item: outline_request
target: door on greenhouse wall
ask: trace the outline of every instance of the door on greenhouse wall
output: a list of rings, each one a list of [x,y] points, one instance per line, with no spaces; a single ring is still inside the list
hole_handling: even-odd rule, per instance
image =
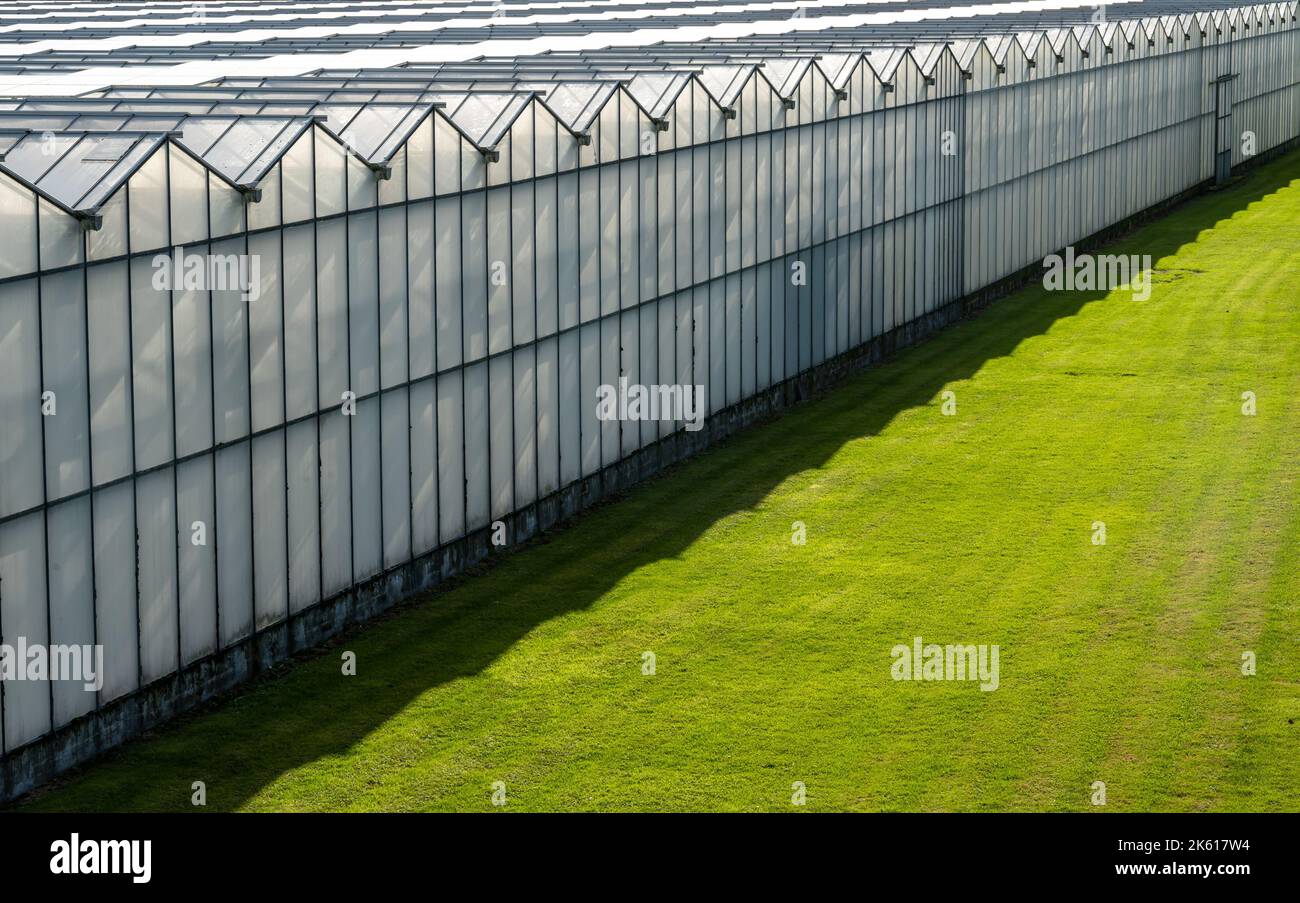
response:
[[[1214,83],[1215,91],[1215,184],[1223,184],[1231,176],[1233,136],[1232,129],[1232,109],[1233,105],[1232,88],[1235,75],[1220,75]]]

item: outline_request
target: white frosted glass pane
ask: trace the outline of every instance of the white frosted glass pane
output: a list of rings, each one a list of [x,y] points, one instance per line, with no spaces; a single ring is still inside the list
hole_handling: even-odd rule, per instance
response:
[[[510,330],[512,344],[516,346],[533,341],[535,337],[534,262],[534,192],[531,184],[523,184],[513,188],[510,199],[511,205],[511,219],[509,239],[513,246],[510,278],[509,295],[512,307]]]
[[[316,280],[314,230],[309,225],[285,229],[283,236],[283,262],[282,285],[284,308],[284,334],[286,365],[286,399],[288,420],[300,417],[317,410],[316,350],[317,346],[315,294]]]
[[[173,344],[174,352],[173,371],[176,405],[177,454],[183,456],[210,447],[212,443],[212,363],[209,297],[207,291],[190,290],[172,292]],[[206,245],[186,250],[187,254],[206,252]]]
[[[218,442],[229,442],[249,433],[249,369],[248,302],[242,292],[233,290],[214,291],[210,293],[213,320],[216,422],[216,437]],[[244,253],[244,242],[237,240],[212,244],[213,255],[240,255]]]
[[[244,199],[242,194],[209,172],[209,213],[211,224],[211,231],[214,238],[231,235],[243,229],[244,225]]]
[[[247,206],[248,228],[252,230],[272,227],[281,224],[281,168],[278,163],[256,184],[262,195],[256,202],[250,200]]]
[[[435,440],[435,421],[436,400],[435,381],[431,379],[413,384],[410,389],[410,468],[411,474],[412,544],[416,555],[433,549],[438,543],[437,501],[438,479]]]
[[[216,455],[219,612],[222,646],[226,647],[250,634],[253,630],[252,565],[253,560],[249,447],[247,441],[218,450]]]
[[[101,220],[100,228],[87,232],[87,254],[91,260],[100,260],[115,257],[125,254],[127,250],[126,190],[122,187],[98,210]]]
[[[249,320],[251,361],[252,425],[253,431],[260,431],[282,423],[284,418],[284,355],[280,267],[281,255],[279,232],[271,232],[248,237],[248,267],[250,281],[255,272],[258,277],[256,291],[250,293],[246,304]]]
[[[132,452],[131,369],[129,354],[130,331],[128,269],[125,263],[118,262],[88,268],[88,297],[95,299],[88,307],[88,333],[90,338],[92,447],[93,453],[93,479],[98,485],[131,472]]]
[[[216,547],[215,510],[213,496],[213,459],[210,454],[177,465],[177,505],[180,541],[178,582],[180,595],[182,662],[189,663],[215,651],[217,618],[216,585]]]
[[[536,176],[543,176],[555,173],[556,167],[557,148],[556,144],[557,124],[548,111],[536,107],[534,146]]]
[[[593,330],[599,326],[599,363],[596,370],[596,377],[601,384],[617,386],[621,369],[621,340],[619,318],[609,318],[592,325]],[[613,464],[620,457],[621,422],[616,420],[605,420],[598,423],[598,431],[600,435],[599,466],[604,467]],[[589,407],[595,399],[595,389],[585,398]]]
[[[319,345],[320,406],[322,410],[338,407],[343,392],[349,389],[347,313],[347,272],[346,225],[341,219],[317,224],[316,272],[317,276],[317,326]]]
[[[206,171],[201,164],[175,148],[170,148],[170,195],[172,208],[172,244],[182,245],[207,239],[207,218],[201,214],[206,204]]]
[[[159,465],[172,457],[171,337],[170,332],[171,295],[169,291],[157,291],[151,284],[156,272],[149,257],[131,260],[131,313],[133,368],[133,396],[134,432],[137,470]]]
[[[37,264],[35,195],[5,176],[0,175],[0,227],[7,239],[0,243],[0,278],[8,277],[35,271]]]
[[[409,404],[406,389],[398,389],[383,395],[381,399],[380,426],[382,433],[381,455],[383,511],[384,567],[393,567],[411,558],[410,508]]]
[[[538,494],[543,497],[556,491],[559,485],[559,395],[557,350],[559,341],[553,337],[540,342],[536,350],[537,415],[536,438],[538,453]]]
[[[600,342],[600,331],[598,323],[581,327],[578,366],[580,383],[576,408],[580,425],[582,475],[595,474],[602,465],[601,446],[601,431],[603,424],[596,419],[595,402],[597,395],[597,387],[602,384]]]
[[[314,129],[310,129],[293,144],[280,161],[281,176],[282,208],[281,212],[284,222],[289,223],[309,219],[313,216],[314,194],[312,159]]]
[[[539,336],[553,335],[557,330],[559,311],[558,254],[556,219],[557,212],[556,193],[556,180],[552,178],[538,182],[535,187],[535,214],[532,226],[535,238],[536,308],[536,331]]]
[[[83,228],[79,221],[43,199],[40,203],[40,217],[41,269],[48,270],[81,262],[83,246]],[[14,237],[14,233],[5,231],[6,236]],[[3,272],[0,264],[0,275],[8,275]]]
[[[560,486],[567,485],[579,479],[582,452],[580,398],[580,338],[578,332],[568,332],[559,337],[558,364],[558,378],[559,410],[557,428],[559,433],[560,459]],[[594,405],[594,393],[591,400]]]
[[[508,143],[511,151],[508,158],[502,153],[502,162],[509,161],[509,179],[516,181],[530,179],[533,175],[534,148],[533,143],[533,124],[534,114],[544,116],[549,115],[539,109],[537,103],[531,103],[528,108],[520,115],[511,128]]]
[[[0,583],[5,589],[0,601],[0,619],[4,626],[6,643],[16,644],[20,638],[32,645],[48,644],[45,581],[44,514],[37,513],[0,525]],[[5,744],[10,749],[41,736],[51,729],[50,690],[45,681],[7,681],[4,686]]]
[[[486,208],[487,260],[487,293],[488,351],[494,354],[511,348],[511,325],[512,259],[510,243],[511,214],[509,189],[494,189],[488,193]],[[473,230],[465,237],[472,240]]]
[[[407,322],[409,314],[407,307],[407,234],[406,211],[402,207],[379,211],[379,266],[380,366],[381,382],[384,387],[390,387],[407,380]]]
[[[488,346],[486,228],[486,202],[483,192],[461,198],[461,215],[462,227],[460,252],[463,260],[461,283],[463,300],[462,317],[465,334],[464,340],[466,360],[471,361],[479,359],[486,355]]]
[[[373,393],[378,387],[379,324],[376,215],[372,212],[348,217],[347,237],[348,269],[348,307],[350,344],[349,349],[351,370],[348,388],[359,396]]]
[[[129,211],[130,245],[133,252],[152,250],[169,246],[168,213],[169,207],[166,184],[166,154],[155,152],[136,172],[129,181]]]
[[[313,130],[316,136],[315,145],[315,196],[317,216],[326,216],[344,211],[346,204],[346,189],[345,152],[342,146],[319,130]]]
[[[488,369],[486,364],[480,363],[466,368],[464,372],[465,438],[465,481],[467,497],[467,530],[472,531],[486,526],[489,522],[490,489],[489,480],[489,428]]]
[[[349,154],[346,158],[347,188],[347,202],[349,210],[357,210],[374,206],[377,202],[377,174],[356,157]]]
[[[461,148],[462,140],[454,128],[444,120],[441,113],[435,113],[434,156],[434,176],[436,194],[441,195],[458,191],[460,186],[460,168],[462,153]]]
[[[577,176],[571,174],[562,176],[557,180],[557,223],[565,225],[558,232],[557,256],[558,316],[559,329],[568,329],[578,323],[580,296],[580,271],[581,265],[578,220],[579,201]]]
[[[409,341],[410,375],[413,379],[435,372],[435,340],[433,212],[433,202],[410,205],[407,215],[408,270],[407,289],[409,308]]]
[[[354,572],[357,580],[363,580],[379,572],[382,567],[382,534],[380,474],[380,434],[379,403],[376,397],[357,402],[356,415],[346,418],[351,421],[352,506],[352,547]]]
[[[288,466],[289,586],[290,611],[297,612],[317,602],[320,590],[319,470],[316,420],[291,425],[286,434]]]
[[[286,486],[284,432],[278,431],[255,438],[252,445],[254,560],[256,623],[259,630],[285,618],[288,611],[286,529]]]
[[[607,375],[602,381],[616,386],[620,377],[626,377],[630,385],[641,384],[637,317],[633,311],[608,322],[605,329],[606,341],[610,343],[607,352],[607,366],[612,367],[612,377]],[[612,437],[613,445],[607,447],[606,465],[636,450],[640,443],[641,422],[630,421],[606,423],[607,437]]]
[[[407,158],[405,148],[395,152],[388,162],[389,174],[388,179],[379,179],[376,184],[378,192],[378,204],[383,205],[398,204],[406,200]]]
[[[514,352],[513,394],[514,494],[513,508],[518,509],[536,500],[536,451],[535,360],[534,349],[530,347]]]
[[[352,581],[351,472],[349,431],[352,418],[334,410],[320,415],[320,488],[322,559],[324,570],[324,591],[327,598],[349,587]]]
[[[433,172],[432,119],[428,118],[413,132],[406,145],[408,198],[414,199],[430,197],[433,192]]]
[[[57,405],[54,416],[44,417],[47,491],[52,499],[84,490],[89,484],[88,401],[86,382],[86,315],[81,272],[69,271],[44,278],[41,291],[43,360],[45,369],[44,390],[54,392]]]
[[[96,641],[104,647],[104,681],[100,696],[101,702],[109,701],[135,689],[138,685],[138,632],[136,586],[136,531],[134,519],[134,492],[131,484],[125,483],[95,492],[93,510],[96,595]]]
[[[504,518],[513,508],[514,459],[512,430],[513,426],[513,402],[511,356],[505,355],[491,360],[489,365],[490,397],[486,410],[490,424],[490,508],[492,519]]]
[[[465,503],[463,427],[463,386],[460,372],[454,372],[437,378],[437,431],[441,542],[446,543],[465,534]]]
[[[91,540],[90,499],[85,496],[52,507],[48,512],[50,602],[50,641],[52,645],[94,645],[94,606],[91,574],[92,554]],[[86,680],[58,680],[53,683],[53,725],[58,728],[94,708],[96,691],[85,689]]]
[[[176,570],[177,538],[172,470],[168,468],[139,477],[136,482],[139,547],[139,612],[143,681],[149,683],[176,670],[178,663],[178,639],[177,574]]]
[[[41,444],[42,427],[37,294],[36,283],[34,279],[0,285],[0,424],[5,425],[0,431],[0,517],[30,508],[43,502]]]
[[[463,348],[462,321],[463,299],[461,281],[462,258],[461,251],[460,204],[455,198],[441,199],[436,202],[435,221],[436,260],[435,267],[437,334],[436,338],[437,366],[439,372],[462,362]]]

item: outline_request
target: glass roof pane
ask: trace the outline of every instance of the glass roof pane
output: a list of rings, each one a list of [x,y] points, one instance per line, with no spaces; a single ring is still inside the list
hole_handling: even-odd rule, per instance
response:
[[[242,119],[235,121],[213,146],[203,153],[203,160],[233,182],[240,183],[242,174],[289,124],[289,119]]]
[[[37,183],[41,189],[70,207],[76,208],[84,195],[107,175],[139,140],[137,136],[87,136]]]

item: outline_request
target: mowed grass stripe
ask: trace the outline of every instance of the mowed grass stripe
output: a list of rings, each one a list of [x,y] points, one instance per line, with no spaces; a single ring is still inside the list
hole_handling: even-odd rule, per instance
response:
[[[1300,240],[1300,156],[1290,155],[1131,234],[1113,250],[1157,257],[1153,297],[1141,303],[1124,290],[1071,295],[1027,288],[815,401],[730,441],[456,586],[365,630],[227,703],[132,744],[27,804],[32,809],[188,809],[191,781],[207,782],[209,810],[489,809],[492,781],[506,782],[509,809],[789,809],[793,781],[806,783],[809,810],[1091,810],[1092,781],[1107,782],[1108,810],[1297,808],[1299,802],[1300,566],[1300,440],[1300,276],[1291,257]],[[1000,689],[983,693],[975,683],[904,683],[891,680],[889,648],[919,635],[928,642],[1000,644]],[[339,675],[339,649],[357,652],[359,676]],[[1240,393],[1258,393],[1258,416],[1242,417]],[[1241,676],[1241,652],[1257,653],[1259,674]],[[956,392],[957,415],[940,414],[943,391]],[[1093,521],[1106,521],[1107,545],[1091,544]],[[793,522],[806,524],[808,544],[791,544]],[[644,651],[656,654],[656,675],[641,674]]]

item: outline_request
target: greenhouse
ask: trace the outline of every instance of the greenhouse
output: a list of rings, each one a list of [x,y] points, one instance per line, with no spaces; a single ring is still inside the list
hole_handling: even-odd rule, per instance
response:
[[[1145,0],[1103,7],[1050,1],[988,5],[825,2],[394,3],[357,0],[322,4],[177,3],[5,4],[0,15],[0,642],[49,651],[102,647],[98,674],[0,682],[1,798],[14,795],[515,543],[804,395],[814,381],[860,365],[949,322],[1053,253],[1217,180],[1300,136],[1300,43],[1296,4],[1237,5],[1225,0]],[[654,416],[631,416],[632,389],[676,388]],[[601,415],[601,387],[619,392],[618,415]]]

